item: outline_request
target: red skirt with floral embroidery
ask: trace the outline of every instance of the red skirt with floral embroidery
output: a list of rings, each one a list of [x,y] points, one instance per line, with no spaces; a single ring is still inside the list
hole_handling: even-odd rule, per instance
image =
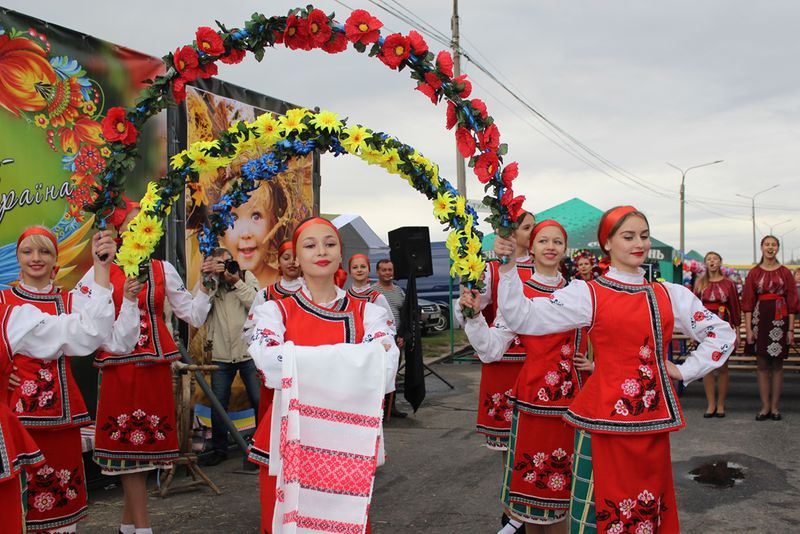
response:
[[[478,433],[487,436],[487,441],[492,447],[504,450],[509,439],[513,409],[510,396],[524,362],[523,358],[519,361],[501,361],[482,365],[481,378],[479,390],[479,402],[476,428]]]
[[[104,469],[117,470],[140,467],[149,462],[156,465],[171,461],[178,456],[178,445],[172,376],[170,363],[165,363],[139,365],[131,363],[104,367],[102,371],[96,422],[94,458]]]
[[[29,432],[45,455],[45,464],[28,475],[28,487],[26,524],[28,531],[32,532],[53,530],[76,523],[87,515],[87,495],[84,474],[80,428],[76,427],[54,430],[29,428]]]
[[[560,417],[536,415],[519,411],[509,446],[509,453],[514,455],[509,460],[506,470],[505,478],[510,483],[508,493],[502,497],[506,505],[517,504],[543,509],[564,510],[569,509],[571,481],[571,467],[574,449],[574,430]]]
[[[628,435],[591,433],[592,460],[595,489],[595,507],[597,523],[597,532],[650,532],[675,533],[680,532],[678,514],[673,482],[669,433],[641,435],[634,434]]]

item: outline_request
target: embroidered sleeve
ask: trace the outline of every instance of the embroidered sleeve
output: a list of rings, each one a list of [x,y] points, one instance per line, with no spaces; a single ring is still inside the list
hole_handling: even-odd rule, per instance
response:
[[[685,384],[689,383],[704,376],[709,372],[723,365],[734,349],[736,337],[733,328],[715,314],[706,309],[700,300],[686,288],[680,285],[668,283],[663,283],[669,294],[675,321],[675,329],[689,336],[699,343],[696,349],[692,351],[683,363],[678,366]]]
[[[266,386],[275,389],[279,389],[281,382],[285,326],[278,305],[275,301],[270,301],[253,308],[251,311],[253,328],[249,343],[248,351],[258,369],[263,373]]]
[[[251,306],[250,307],[248,315],[243,325],[242,333],[242,337],[246,345],[250,343],[253,333],[254,323],[253,321],[255,309],[269,300],[267,291],[267,287],[262,289],[258,290]]]
[[[746,313],[754,311],[756,301],[755,284],[755,279],[759,270],[760,269],[752,269],[748,274],[746,278],[741,297],[741,305],[742,311]]]
[[[391,326],[396,332],[396,326],[392,320],[393,314],[390,306],[385,296],[381,293],[377,293],[377,296],[374,302],[374,304],[379,306],[383,308],[386,312],[392,324],[388,326]]]
[[[182,280],[174,267],[168,262],[164,261],[163,264],[165,273],[166,287],[166,295],[172,309],[176,316],[193,326],[199,329],[203,324],[211,307],[208,294],[198,290],[194,297],[186,288]]]
[[[575,280],[567,286],[552,293],[550,297],[537,297],[529,299],[524,296],[522,282],[515,269],[500,274],[498,286],[498,308],[504,318],[506,326],[516,334],[541,335],[562,332],[590,326],[593,318],[593,306],[588,286],[585,281]]]
[[[400,352],[395,342],[394,337],[396,332],[392,320],[393,316],[377,304],[366,303],[364,307],[364,334],[363,343],[378,342],[382,343],[387,350],[385,381],[385,392],[388,393],[395,390],[395,377],[398,368]]]
[[[77,312],[59,315],[45,314],[35,307],[27,304],[16,307],[11,311],[6,327],[6,338],[12,353],[17,353],[40,359],[56,359],[62,354],[78,356],[91,354],[102,344],[111,329],[114,321],[114,309],[111,290],[97,285],[92,281],[83,285],[87,291],[76,290],[73,294],[73,306],[77,306]]]
[[[790,271],[785,268],[781,269],[784,279],[784,284],[786,288],[786,292],[787,310],[789,314],[797,314],[800,310],[800,298],[798,295],[797,287],[795,283],[794,278]]]
[[[469,341],[476,352],[480,360],[485,363],[492,363],[500,360],[513,342],[516,336],[506,325],[501,313],[499,310],[492,327],[489,326],[482,314],[478,314],[474,317],[467,320],[464,326],[465,332]]]

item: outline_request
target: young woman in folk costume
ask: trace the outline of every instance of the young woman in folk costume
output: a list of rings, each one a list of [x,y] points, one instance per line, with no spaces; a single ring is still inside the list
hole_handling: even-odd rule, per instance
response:
[[[280,533],[285,522],[312,529],[322,523],[335,524],[360,531],[369,527],[366,517],[374,472],[383,395],[394,388],[399,352],[394,342],[395,331],[388,313],[378,305],[351,296],[337,286],[333,279],[342,261],[342,243],[338,231],[328,220],[315,217],[300,223],[292,238],[304,282],[301,290],[281,300],[267,302],[254,310],[255,329],[249,352],[265,375],[267,386],[279,389],[268,415],[258,427],[250,458],[261,465],[262,532]],[[288,424],[298,412],[308,429],[317,424],[328,425],[329,433],[312,447],[306,447],[301,436],[299,449],[284,441],[296,430]],[[285,404],[297,385],[287,373],[303,361],[296,354],[322,356],[312,368],[305,368],[300,391],[320,394],[324,399],[293,398],[287,412]],[[361,350],[376,351],[381,358],[359,367],[336,355]],[[361,469],[359,476],[338,476],[325,479],[324,474],[332,471],[343,455],[353,459],[348,469]],[[354,397],[355,406],[341,408],[335,399]],[[342,453],[337,446],[358,448],[369,453]],[[351,437],[352,432],[373,432],[371,440]],[[364,480],[364,487],[349,487],[347,481]],[[370,369],[378,375],[370,380],[363,375]],[[287,470],[294,465],[302,466],[293,473]],[[329,390],[338,392],[327,398]],[[301,484],[299,492],[294,484]],[[325,365],[334,367],[325,371]]]
[[[138,318],[140,334],[133,351],[100,351],[94,364],[101,369],[95,437],[94,460],[106,475],[120,475],[124,494],[120,531],[124,534],[146,534],[152,532],[147,507],[146,481],[149,471],[169,465],[179,452],[172,381],[171,362],[180,359],[180,352],[167,327],[164,316],[164,304],[168,301],[174,314],[198,329],[203,324],[210,308],[207,290],[201,284],[200,291],[194,298],[187,290],[174,267],[169,262],[153,259],[148,264],[142,289],[137,296]],[[117,208],[108,221],[122,235],[139,210],[138,204],[125,199],[125,206]],[[111,281],[115,289],[114,302],[118,314],[122,306],[122,289],[126,278],[121,268],[112,265]]]
[[[721,271],[722,259],[717,252],[708,252],[704,258],[706,270],[695,282],[694,291],[705,307],[730,324],[736,334],[736,342],[739,342],[739,328],[741,321],[741,310],[738,293],[734,282],[723,275]],[[707,403],[707,409],[703,416],[704,418],[717,417],[725,417],[725,403],[729,381],[728,362],[726,361],[717,371],[707,374],[703,379]],[[715,391],[715,374],[718,378],[719,386],[718,395]]]
[[[74,532],[77,523],[87,515],[87,503],[80,428],[92,422],[79,389],[72,375],[69,357],[63,356],[53,360],[46,360],[20,355],[15,358],[15,377],[19,385],[11,390],[8,404],[28,431],[45,456],[46,462],[28,481],[26,525],[29,532]],[[58,246],[56,237],[47,227],[35,226],[24,230],[17,240],[17,259],[21,269],[21,280],[17,286],[0,292],[0,303],[14,306],[29,304],[50,315],[70,314],[73,310],[72,294],[63,292],[53,284],[57,270]],[[129,349],[135,344],[138,333],[134,328],[124,339],[108,339],[106,345]],[[138,283],[133,279],[125,284],[126,297],[134,301]],[[135,304],[130,302],[126,313],[135,320]],[[88,290],[88,282],[80,288]]]
[[[520,341],[527,355],[512,392],[513,413],[508,456],[500,498],[512,517],[525,523],[527,533],[547,533],[566,532],[566,517],[569,503],[574,432],[561,418],[583,384],[591,364],[584,356],[587,335],[581,328],[540,336],[524,335],[518,336],[507,327],[499,311],[491,328],[479,314],[466,321],[465,332],[485,363],[500,359],[512,343]],[[531,233],[531,249],[535,263],[535,273],[522,285],[526,298],[547,297],[567,284],[558,269],[567,247],[567,232],[554,219],[538,222]],[[464,289],[460,304],[477,308],[476,292]],[[499,532],[513,532],[511,525]]]
[[[762,421],[770,418],[777,421],[782,419],[779,406],[783,375],[783,361],[788,355],[788,346],[792,344],[795,315],[800,307],[797,289],[792,273],[778,262],[779,241],[776,237],[769,235],[761,239],[762,260],[748,273],[742,293],[742,308],[745,314],[745,321],[747,344],[746,352],[757,355],[757,375],[761,404],[761,408],[755,420]]]
[[[391,319],[393,316],[391,308],[385,296],[381,293],[373,289],[369,281],[370,265],[369,257],[363,254],[354,254],[348,261],[348,268],[349,274],[352,279],[352,285],[347,291],[348,295],[353,298],[365,300],[372,303],[380,306],[385,309]]]
[[[498,292],[499,306],[508,328],[521,335],[541,335],[587,327],[594,352],[595,371],[565,413],[564,419],[576,429],[575,452],[570,510],[572,532],[680,532],[673,482],[668,433],[685,425],[671,377],[689,383],[723,364],[734,347],[735,335],[729,324],[704,308],[692,292],[680,285],[665,283],[646,283],[641,266],[650,248],[649,225],[644,215],[631,206],[620,206],[607,211],[601,219],[597,237],[602,248],[610,257],[610,270],[589,283],[578,280],[546,297],[525,298],[522,284],[513,272],[513,262],[502,266]],[[690,335],[699,345],[679,367],[666,359],[673,328]],[[499,255],[511,255],[514,244],[506,239],[495,239],[495,252]]]
[[[599,269],[595,264],[595,257],[589,250],[582,250],[575,253],[572,258],[576,269],[575,276],[576,279],[587,281],[593,280],[597,276]]]
[[[278,264],[281,277],[274,283],[260,290],[257,294],[250,309],[248,317],[243,326],[243,337],[248,345],[252,337],[254,324],[253,319],[253,312],[257,307],[270,300],[280,300],[298,291],[302,285],[301,272],[296,260],[292,241],[288,240],[279,245],[278,256]],[[274,390],[265,386],[262,380],[257,418],[257,422],[261,421],[273,399]]]
[[[21,359],[22,354],[36,361],[63,359],[62,355],[80,356],[93,353],[107,338],[114,321],[111,286],[109,280],[109,265],[114,260],[115,246],[113,240],[106,232],[98,232],[92,239],[92,255],[95,267],[94,278],[81,283],[64,301],[71,303],[72,313],[50,313],[21,300],[10,304],[0,304],[0,389],[7,391],[12,371],[23,378],[20,394],[35,398],[36,404],[48,405],[61,393],[71,394],[65,373],[58,377],[60,390],[55,389],[56,384],[47,380],[51,369],[46,366],[40,368],[43,372],[34,378],[28,378],[30,363]],[[22,499],[25,494],[28,476],[32,476],[32,484],[38,488],[49,476],[57,479],[50,491],[40,491],[33,502],[42,512],[53,508],[66,509],[60,502],[83,500],[83,504],[70,508],[63,523],[68,531],[83,513],[81,509],[85,506],[85,493],[82,467],[79,463],[81,451],[79,435],[75,458],[55,453],[58,468],[51,467],[52,459],[43,457],[39,447],[14,413],[19,405],[10,406],[3,395],[0,399],[0,514],[3,532],[14,533],[25,532],[25,504]],[[38,248],[28,255],[25,247],[19,262],[38,275],[48,278],[53,270],[38,258]],[[81,407],[73,402],[68,408],[63,397],[59,399],[64,409],[63,422],[72,425],[72,415],[80,416]],[[67,451],[75,450],[74,436],[65,437],[58,445]],[[27,248],[29,240],[26,236],[19,243]],[[45,438],[47,449],[52,443]],[[33,280],[22,280],[26,285]],[[11,397],[16,399],[16,390]],[[23,414],[27,399],[23,403]]]

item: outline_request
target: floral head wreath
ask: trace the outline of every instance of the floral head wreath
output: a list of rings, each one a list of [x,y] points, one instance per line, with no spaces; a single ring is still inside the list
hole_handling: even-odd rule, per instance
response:
[[[578,249],[573,252],[571,256],[573,262],[577,265],[578,259],[585,258],[589,260],[591,265],[593,266],[597,265],[597,258],[594,253],[587,249]]]

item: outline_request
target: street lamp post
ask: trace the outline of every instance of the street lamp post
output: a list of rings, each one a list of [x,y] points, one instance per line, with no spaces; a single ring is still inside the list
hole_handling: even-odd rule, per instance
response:
[[[785,220],[775,224],[771,224],[767,223],[767,225],[769,228],[769,235],[774,235],[774,228],[782,224],[786,223],[791,222],[792,219],[789,219]]]
[[[677,166],[667,162],[667,165],[681,172],[680,199],[680,253],[681,263],[684,259],[685,241],[685,176],[690,170],[720,163],[725,160],[718,160],[689,167],[684,170]]]
[[[783,264],[785,264],[785,249],[784,242],[785,244],[784,238],[791,233],[797,229],[797,227],[793,227],[793,228],[782,234],[781,235],[779,240],[779,244],[781,252],[781,257],[782,255],[781,262]]]
[[[763,193],[778,187],[779,183],[768,188],[758,192],[751,196],[742,195],[737,193],[736,196],[752,200],[751,201],[752,232],[752,244],[753,264],[757,263],[756,262],[756,240],[755,217],[755,198],[759,195]]]

